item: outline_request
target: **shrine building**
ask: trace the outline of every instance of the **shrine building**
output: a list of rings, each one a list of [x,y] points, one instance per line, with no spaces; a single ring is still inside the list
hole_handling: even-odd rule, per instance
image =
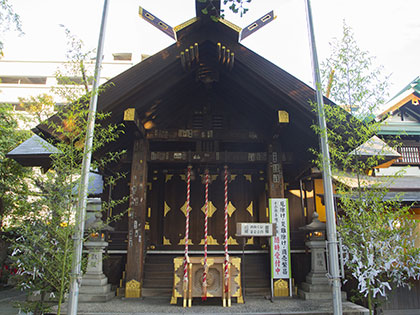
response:
[[[107,233],[109,259],[104,262],[105,273],[120,295],[131,297],[160,295],[175,298],[180,296],[173,291],[177,281],[182,283],[182,271],[178,279],[174,272],[174,259],[180,257],[178,264],[182,265],[185,252],[186,233],[188,233],[188,254],[192,261],[207,254],[208,266],[227,253],[232,262],[231,272],[241,273],[240,283],[236,283],[245,295],[270,295],[270,245],[267,237],[237,235],[237,223],[269,223],[269,200],[273,198],[287,198],[289,211],[291,277],[295,285],[303,282],[311,267],[310,256],[305,249],[305,233],[299,228],[309,223],[316,209],[322,221],[325,216],[320,196],[324,193],[319,173],[313,173],[313,156],[308,150],[318,146],[318,137],[310,127],[318,121],[310,103],[315,101],[315,91],[309,86],[241,44],[240,40],[274,18],[272,11],[243,30],[220,17],[215,22],[211,12],[204,14],[202,10],[204,3],[196,1],[196,17],[174,28],[167,25],[145,9],[140,10],[141,16],[175,39],[175,43],[111,79],[105,90],[99,95],[98,111],[112,113],[102,124],[124,124],[125,132],[116,142],[108,144],[95,157],[107,152],[126,150],[124,158],[102,171],[105,177],[117,171],[128,173],[127,177],[114,187],[104,187],[101,199],[129,197],[129,201],[106,215],[124,214],[122,219],[112,224],[114,231]],[[224,270],[208,271],[208,292],[211,297],[212,285],[221,287],[218,275]],[[37,126],[37,133],[45,138],[54,136],[46,124]],[[220,9],[220,2],[215,0],[216,9]],[[243,296],[233,292],[239,300]],[[187,215],[189,220],[188,231],[186,224]]]

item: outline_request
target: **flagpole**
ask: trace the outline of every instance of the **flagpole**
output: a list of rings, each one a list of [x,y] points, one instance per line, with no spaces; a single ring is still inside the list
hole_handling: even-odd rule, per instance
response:
[[[102,61],[108,6],[108,0],[104,0],[102,19],[98,43],[94,78],[90,101],[86,135],[83,158],[81,172],[81,176],[79,185],[78,200],[76,211],[76,230],[74,236],[74,250],[72,260],[72,266],[68,307],[68,314],[73,315],[77,315],[79,289],[81,284],[81,269],[84,229],[88,188],[88,184],[92,153],[92,148],[95,123],[100,75]]]
[[[327,130],[324,109],[323,97],[322,92],[319,66],[315,40],[310,0],[305,0],[306,8],[309,37],[311,50],[314,80],[318,110],[318,121],[321,132],[320,139],[322,158],[323,178],[326,212],[327,237],[328,247],[330,272],[329,276],[332,283],[333,311],[334,315],[342,315],[341,281],[339,274],[338,246],[337,238],[332,184],[330,158],[329,153]]]

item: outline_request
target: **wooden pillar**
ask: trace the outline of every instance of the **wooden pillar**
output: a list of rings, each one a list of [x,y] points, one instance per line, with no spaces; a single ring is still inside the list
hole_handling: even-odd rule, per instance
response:
[[[141,290],[143,277],[145,240],[145,228],[147,208],[146,198],[147,192],[147,164],[148,144],[146,139],[136,139],[134,142],[132,160],[130,188],[130,200],[129,202],[130,210],[128,214],[128,237],[127,254],[126,281],[125,298],[137,298],[141,296]]]
[[[268,164],[267,177],[268,189],[268,198],[284,198],[284,183],[282,161],[282,154],[280,145],[275,141],[268,146],[268,159],[269,157]]]

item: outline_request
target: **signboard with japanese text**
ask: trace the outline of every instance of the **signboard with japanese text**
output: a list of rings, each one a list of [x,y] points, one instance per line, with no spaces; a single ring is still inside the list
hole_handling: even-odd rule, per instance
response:
[[[289,221],[288,199],[282,198],[269,198],[270,222],[275,224],[275,230],[274,235],[276,236],[271,237],[271,273],[272,279],[284,279],[291,278],[290,242]]]
[[[237,223],[237,225],[236,236],[253,237],[253,236],[258,237],[269,237],[275,235],[274,230],[274,224],[270,223]]]

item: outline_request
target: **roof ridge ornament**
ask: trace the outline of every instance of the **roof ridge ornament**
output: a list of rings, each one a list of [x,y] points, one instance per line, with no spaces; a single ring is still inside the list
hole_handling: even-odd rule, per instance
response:
[[[140,6],[139,9],[139,13],[140,17],[154,26],[176,41],[177,41],[176,31],[175,31],[173,27],[170,26],[154,15]]]
[[[272,21],[278,17],[274,15],[274,11],[272,10],[246,27],[241,30],[239,36],[239,42],[240,42],[244,39],[252,34]]]

